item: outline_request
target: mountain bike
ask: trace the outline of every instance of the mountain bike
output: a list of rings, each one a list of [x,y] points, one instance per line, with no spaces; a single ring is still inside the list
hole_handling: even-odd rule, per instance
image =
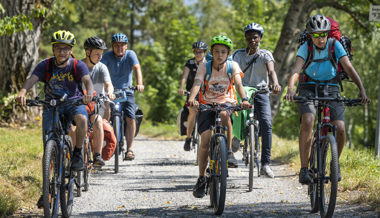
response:
[[[191,150],[195,150],[194,151],[196,159],[196,164],[198,164],[198,154],[200,143],[200,135],[198,131],[198,113],[195,118],[194,127],[192,134],[191,145]],[[188,99],[190,95],[190,93],[189,91],[185,91],[185,93],[187,96]]]
[[[347,99],[339,97],[319,97],[316,95],[315,97],[297,96],[293,97],[295,101],[301,103],[311,100],[317,109],[317,122],[316,129],[314,132],[311,147],[311,152],[308,163],[309,173],[313,179],[312,183],[308,185],[308,195],[310,196],[311,210],[314,213],[320,211],[321,217],[332,217],[335,209],[338,185],[339,164],[338,155],[338,151],[336,139],[337,126],[330,124],[330,115],[329,102],[343,102],[347,106],[355,106],[360,104],[361,99]]]
[[[116,98],[112,101],[110,102],[111,112],[111,120],[114,131],[116,137],[117,143],[114,153],[115,165],[114,172],[118,174],[119,168],[119,155],[122,154],[122,160],[126,159],[125,158],[124,139],[126,123],[124,119],[124,112],[122,109],[121,104],[122,102],[126,102],[128,100],[127,93],[129,90],[135,91],[138,89],[135,87],[128,87],[130,88],[119,89],[115,89],[114,92]]]
[[[247,120],[245,124],[245,139],[243,147],[243,161],[247,167],[249,165],[249,192],[251,192],[253,188],[253,177],[255,164],[257,168],[257,176],[260,177],[260,161],[261,157],[259,137],[259,121],[255,110],[254,103],[254,99],[256,95],[261,94],[266,94],[271,92],[267,87],[258,89],[251,87],[244,87],[245,90],[252,93],[250,100],[252,107],[248,111],[247,116]]]
[[[93,123],[97,122],[98,117],[97,116],[92,124],[90,117],[93,115],[98,113],[98,110],[102,102],[106,101],[109,99],[107,97],[101,96],[98,97],[96,96],[93,97],[94,104],[94,108],[88,106],[89,113],[88,126],[88,130],[85,139],[84,144],[82,147],[82,155],[84,163],[84,168],[83,172],[81,171],[77,171],[76,185],[77,187],[77,197],[81,197],[81,188],[83,188],[83,191],[88,191],[89,185],[89,174],[91,171],[94,166],[95,168],[93,157],[94,152],[93,143]],[[83,179],[83,184],[82,181],[82,177]]]
[[[74,172],[71,168],[71,160],[73,153],[71,138],[68,135],[67,121],[63,115],[59,115],[58,110],[59,107],[67,104],[78,105],[83,104],[82,99],[78,100],[67,100],[67,95],[66,94],[60,98],[62,99],[53,99],[49,101],[41,100],[37,97],[35,100],[28,99],[26,102],[28,106],[38,106],[42,105],[45,107],[52,108],[53,110],[52,129],[48,132],[44,133],[43,179],[43,197],[44,217],[58,217],[59,209],[59,204],[60,204],[63,217],[68,217],[72,214],[73,198],[73,186],[75,182],[75,176]]]
[[[239,111],[243,109],[238,106],[228,106],[221,104],[215,104],[211,105],[203,104],[199,104],[199,111],[215,111],[215,125],[211,126],[210,129],[212,132],[210,144],[209,155],[209,168],[207,176],[207,183],[206,188],[208,193],[210,193],[210,202],[215,214],[219,215],[223,213],[225,205],[228,172],[227,161],[227,154],[228,150],[227,145],[227,136],[225,135],[226,127],[222,125],[221,112],[224,111]]]

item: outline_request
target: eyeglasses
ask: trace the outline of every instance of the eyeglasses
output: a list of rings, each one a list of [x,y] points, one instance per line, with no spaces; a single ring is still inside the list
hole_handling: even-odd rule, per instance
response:
[[[326,32],[322,32],[324,33],[311,33],[311,35],[313,38],[317,38],[322,37],[323,38],[327,36],[329,34]]]
[[[63,52],[64,53],[68,53],[71,49],[71,47],[66,47],[62,48],[58,47],[55,47],[54,50],[59,53]]]

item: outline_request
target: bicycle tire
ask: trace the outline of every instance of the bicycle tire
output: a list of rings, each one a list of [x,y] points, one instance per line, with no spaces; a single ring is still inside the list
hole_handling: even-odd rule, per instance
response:
[[[330,134],[326,136],[326,137],[323,143],[322,158],[322,170],[324,178],[319,181],[320,187],[320,213],[321,217],[332,217],[335,209],[338,185],[338,157],[337,144],[334,136]]]
[[[251,125],[249,127],[249,187],[248,191],[251,192],[253,188],[253,182],[254,164],[254,148],[253,146],[255,141],[254,136],[254,127],[255,126]],[[256,148],[256,145],[255,146]]]
[[[225,138],[221,136],[218,136],[215,141],[214,154],[211,160],[214,160],[214,164],[211,175],[210,188],[210,195],[211,205],[213,205],[215,215],[219,215],[223,213],[225,205],[226,194],[227,180],[227,175],[228,171],[227,166],[227,143]]]
[[[73,184],[72,180],[74,177],[74,173],[71,169],[71,164],[72,152],[70,146],[65,143],[65,145],[63,153],[63,160],[62,164],[63,169],[62,171],[63,175],[61,176],[60,197],[60,203],[61,207],[62,217],[70,217],[72,212],[73,202]]]
[[[318,152],[317,154],[318,145],[315,144],[316,142],[313,134],[312,142],[313,144],[311,147],[312,148],[310,157],[309,162],[309,168],[308,168],[310,172],[314,182],[308,185],[308,193],[310,197],[311,209],[311,213],[315,213],[319,211],[319,202],[318,191],[319,189],[317,180],[318,176],[317,169],[317,158]]]
[[[120,135],[120,117],[118,116],[114,116],[112,124],[113,124],[113,126],[117,142],[116,147],[114,153],[115,164],[114,169],[115,174],[117,174],[119,170],[119,156],[120,150],[119,148],[120,144],[120,140],[123,140]]]
[[[58,188],[57,186],[58,184],[58,168],[57,170],[58,165],[57,160],[58,156],[57,143],[53,140],[49,140],[46,144],[44,151],[43,162],[43,197],[44,217],[50,217],[58,214],[59,209],[56,207],[59,207]]]
[[[259,134],[259,130],[258,126],[255,126],[255,130],[254,134],[255,138],[255,145],[254,158],[257,168],[257,174],[259,178],[260,176],[260,171],[261,167],[260,169],[261,157],[260,147]]]
[[[76,174],[76,179],[75,177],[77,186],[76,193],[76,197],[81,197],[81,195],[82,189],[81,191],[82,185],[82,171],[77,171]]]

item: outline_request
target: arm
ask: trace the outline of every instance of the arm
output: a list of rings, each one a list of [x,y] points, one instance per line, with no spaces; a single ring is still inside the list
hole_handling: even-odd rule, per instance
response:
[[[83,98],[83,103],[87,104],[91,102],[92,100],[92,96],[93,98],[92,94],[94,91],[93,84],[91,78],[87,73],[86,75],[82,76],[81,80],[84,85],[86,90],[87,90],[87,95],[84,95]]]
[[[182,77],[180,83],[180,87],[178,92],[180,95],[184,95],[184,86],[188,77],[190,70],[189,68],[185,66],[183,72]]]
[[[26,94],[29,89],[33,87],[33,85],[39,81],[39,79],[36,75],[32,74],[31,77],[26,80],[23,86],[23,87],[18,95],[17,94],[16,101],[19,103],[23,106],[27,105],[26,104]]]
[[[281,86],[279,85],[276,73],[274,69],[274,62],[272,61],[270,61],[266,63],[266,66],[268,71],[269,77],[271,81],[272,85],[270,85],[270,87],[273,92],[273,94],[276,94],[280,92],[281,90]]]
[[[110,99],[110,100],[114,100],[115,99],[115,95],[113,94],[114,92],[114,88],[111,82],[106,82],[104,83],[106,94]]]
[[[285,97],[286,100],[292,101],[295,94],[294,86],[299,76],[299,72],[300,72],[304,64],[304,59],[298,56],[296,57],[296,61],[293,66],[291,70],[290,77],[288,81],[288,88],[287,93]]]
[[[133,68],[135,72],[137,87],[137,88],[139,92],[143,92],[144,88],[143,81],[142,73],[140,64],[135,64],[133,67]]]
[[[241,79],[240,73],[236,74],[235,73],[234,80],[235,87],[239,95],[242,99],[247,98],[247,97],[244,90]],[[250,104],[249,104],[248,100],[243,100],[241,106],[246,109],[248,108]]]
[[[191,93],[189,97],[188,102],[190,105],[191,106],[196,106],[197,108],[198,104],[198,103],[195,99],[195,98],[199,91],[201,87],[202,82],[203,81],[199,79],[195,79],[193,86],[191,90]]]
[[[359,89],[359,95],[362,99],[362,104],[370,103],[370,99],[367,97],[365,89],[358,74],[352,65],[348,58],[348,56],[343,56],[339,61],[342,65],[344,69],[347,73],[348,75],[353,81],[357,86]]]

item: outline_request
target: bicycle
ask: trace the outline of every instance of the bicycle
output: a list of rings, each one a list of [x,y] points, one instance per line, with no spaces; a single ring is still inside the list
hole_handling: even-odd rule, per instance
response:
[[[312,100],[317,110],[317,122],[316,129],[314,132],[311,147],[311,152],[308,163],[309,171],[310,174],[313,179],[312,183],[308,185],[308,195],[310,195],[311,209],[312,214],[320,211],[321,217],[331,217],[333,214],[335,209],[338,185],[338,176],[339,168],[338,151],[336,139],[337,126],[330,124],[330,115],[329,102],[343,102],[347,106],[355,106],[360,104],[361,99],[347,99],[339,97],[319,97],[317,95],[314,97],[298,96],[294,96],[294,100],[300,103]]]
[[[195,118],[194,126],[192,134],[191,145],[190,149],[195,151],[194,152],[196,157],[196,164],[198,164],[198,154],[200,143],[200,135],[198,131],[198,113]],[[190,94],[190,92],[188,91],[183,92],[187,95],[187,98],[189,98]]]
[[[84,167],[83,174],[81,170],[77,172],[76,187],[77,185],[77,197],[81,197],[81,188],[83,188],[83,191],[88,191],[89,185],[89,174],[94,166],[95,168],[93,157],[94,152],[93,143],[93,125],[91,122],[90,117],[98,112],[98,108],[99,108],[101,103],[108,100],[108,98],[101,95],[100,97],[95,96],[94,95],[93,100],[95,104],[93,110],[89,105],[88,108],[90,112],[88,118],[89,116],[88,123],[88,130],[85,139],[84,144],[82,147],[82,155],[84,163]],[[98,118],[98,116],[94,121],[95,124]],[[82,176],[83,178],[83,184],[82,181]]]
[[[227,153],[228,152],[227,145],[227,137],[224,132],[227,128],[222,125],[221,112],[224,111],[239,111],[243,109],[238,106],[228,106],[217,104],[210,105],[204,104],[199,104],[199,111],[215,111],[215,125],[210,127],[211,132],[212,131],[210,144],[209,155],[209,167],[207,177],[207,183],[206,185],[207,193],[210,193],[210,203],[214,210],[215,215],[219,215],[223,213],[225,205],[228,172]]]
[[[259,132],[259,121],[255,110],[254,103],[254,98],[259,94],[266,94],[271,92],[267,87],[263,88],[243,87],[248,92],[252,92],[251,99],[250,97],[250,102],[252,105],[248,112],[248,118],[245,124],[245,139],[243,147],[243,161],[247,167],[249,164],[249,186],[248,184],[249,190],[247,191],[251,192],[253,188],[253,173],[256,164],[257,170],[257,176],[260,177],[260,167],[261,155],[260,151]]]
[[[59,209],[59,203],[60,203],[62,215],[64,217],[68,217],[72,214],[73,198],[73,185],[76,179],[73,170],[71,170],[71,158],[73,154],[73,151],[71,139],[68,135],[67,122],[63,115],[59,115],[58,110],[59,107],[67,104],[78,105],[83,104],[82,99],[69,101],[66,94],[59,99],[53,99],[49,101],[41,100],[37,97],[33,100],[28,98],[25,103],[29,106],[38,106],[42,105],[53,109],[52,129],[48,132],[44,133],[44,145],[43,168],[43,197],[44,217],[58,217]]]
[[[116,98],[112,101],[110,102],[111,112],[111,120],[115,135],[117,140],[117,144],[114,153],[115,165],[114,172],[117,174],[119,170],[119,155],[122,154],[122,160],[126,159],[125,158],[124,141],[125,128],[124,113],[122,110],[121,105],[122,102],[126,102],[128,100],[127,95],[127,91],[135,91],[138,89],[135,87],[128,87],[130,88],[119,89],[115,89],[114,92]],[[135,134],[136,136],[137,132],[137,130]]]

